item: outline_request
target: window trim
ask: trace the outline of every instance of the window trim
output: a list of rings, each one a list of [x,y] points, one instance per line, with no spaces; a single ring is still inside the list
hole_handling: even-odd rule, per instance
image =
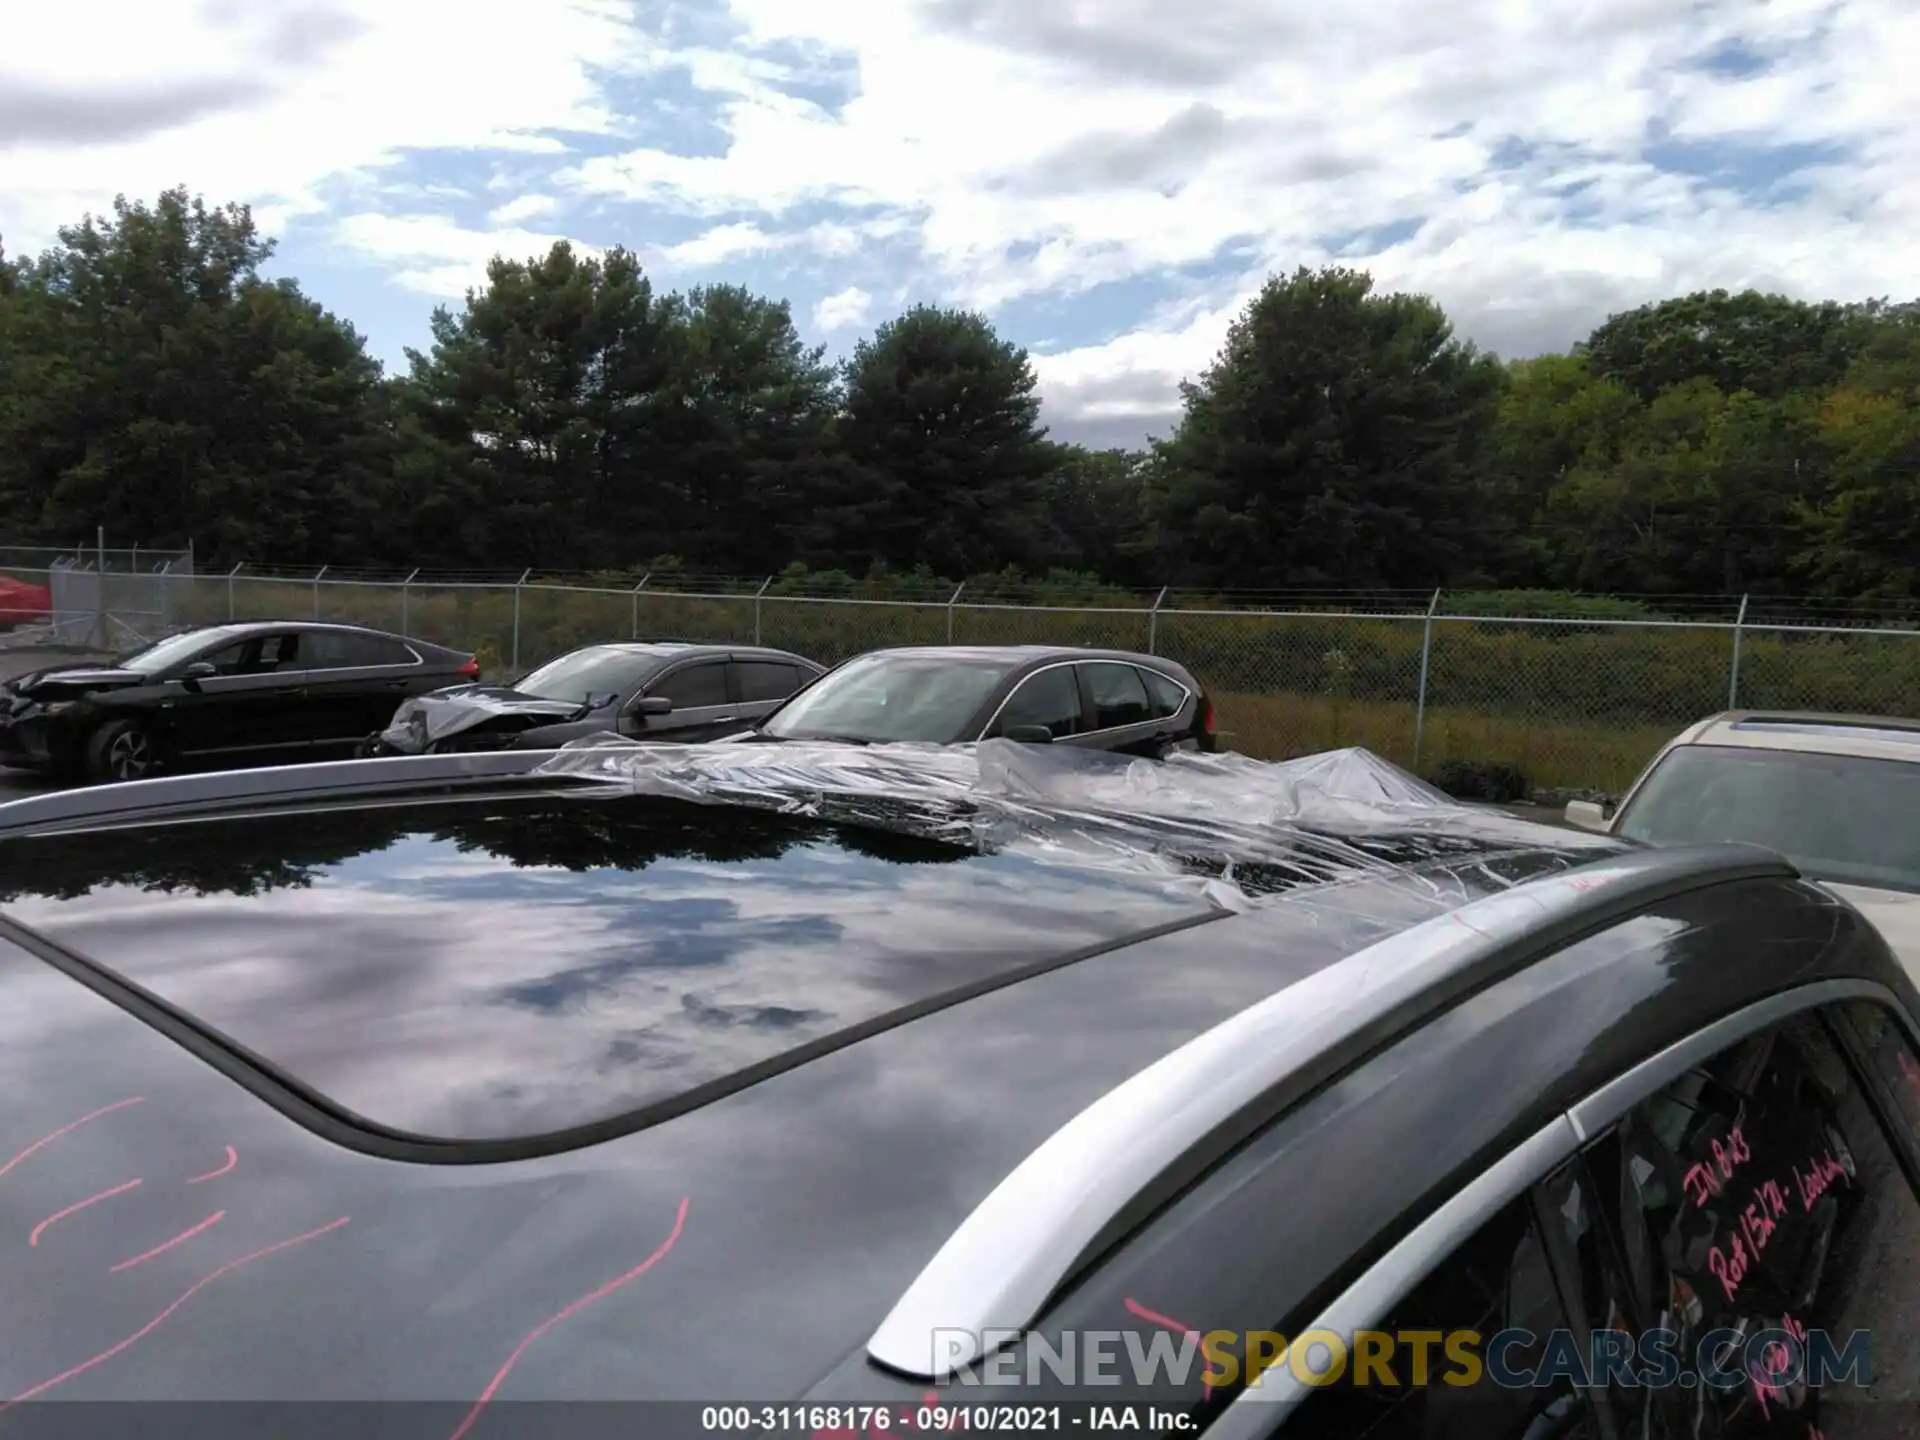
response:
[[[1345,1336],[1376,1323],[1483,1226],[1577,1154],[1581,1144],[1568,1115],[1563,1113],[1494,1163],[1447,1200],[1334,1299],[1301,1331],[1326,1329]],[[1317,1388],[1300,1382],[1285,1364],[1267,1368],[1254,1384],[1242,1390],[1205,1432],[1207,1440],[1268,1440]]]
[[[1476,1230],[1622,1120],[1633,1109],[1689,1071],[1750,1036],[1793,1017],[1848,1001],[1865,1000],[1887,1005],[1910,1035],[1920,1035],[1898,996],[1885,984],[1863,979],[1834,979],[1798,986],[1741,1007],[1641,1061],[1577,1103],[1460,1189],[1326,1306],[1302,1331],[1326,1329],[1345,1336],[1375,1324],[1449,1258]],[[1286,1365],[1274,1365],[1237,1396],[1205,1432],[1209,1440],[1269,1440],[1314,1388],[1301,1383]]]
[[[1174,676],[1156,666],[1149,666],[1133,660],[1116,660],[1079,657],[1046,662],[1027,671],[995,708],[978,732],[981,739],[990,737],[1003,712],[1019,688],[1035,676],[1047,670],[1096,663],[1120,664],[1139,671],[1151,670],[1179,688],[1185,697],[1180,707],[1183,712],[1188,701],[1194,698],[1197,692]],[[1077,741],[1096,735],[1111,734],[1163,722],[1157,718],[1127,725],[1083,730],[1068,738],[1068,742]],[[1082,694],[1082,721],[1094,719],[1094,714],[1087,709],[1089,691],[1081,676],[1075,675],[1075,684]],[[1178,719],[1177,713],[1165,720]]]

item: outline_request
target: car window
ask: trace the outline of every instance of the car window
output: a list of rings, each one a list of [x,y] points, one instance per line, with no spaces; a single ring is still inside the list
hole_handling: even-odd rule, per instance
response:
[[[1615,830],[1627,838],[1663,845],[1745,840],[1786,854],[1809,878],[1920,893],[1920,763],[1808,752],[1688,744],[1667,753],[1621,812]]]
[[[1912,1141],[1920,1147],[1920,1052],[1896,1017],[1883,1006],[1867,1002],[1855,1002],[1841,1007],[1842,1022],[1848,1027]]]
[[[879,652],[855,658],[815,682],[765,722],[761,733],[781,739],[835,738],[869,742],[953,743],[973,737],[965,731],[1012,666],[1008,661],[922,652]]]
[[[300,635],[290,632],[262,637],[258,657],[252,668],[260,672],[268,672],[296,667],[300,662]]]
[[[1094,706],[1094,729],[1106,729],[1146,722],[1155,717],[1140,672],[1133,666],[1108,662],[1092,662],[1080,667],[1088,682]]]
[[[249,673],[248,664],[250,655],[257,649],[258,642],[254,640],[243,640],[217,649],[198,657],[198,663],[212,664],[220,675],[227,676]]]
[[[1583,1160],[1605,1212],[1624,1285],[1642,1324],[1659,1331],[1678,1374],[1713,1377],[1706,1383],[1646,1386],[1647,1402],[1670,1434],[1825,1436],[1832,1440],[1862,1433],[1860,1400],[1911,1407],[1920,1400],[1920,1350],[1910,1318],[1920,1306],[1920,1206],[1877,1115],[1826,1025],[1811,1012],[1735,1045],[1645,1101],[1589,1147]]]
[[[778,662],[740,660],[732,662],[740,700],[743,704],[785,699],[803,683],[803,677],[796,667]]]
[[[724,705],[727,701],[725,667],[720,661],[693,665],[670,673],[649,688],[649,695],[670,699],[677,710]]]
[[[382,637],[343,631],[309,631],[302,638],[301,653],[308,668],[345,668],[366,666],[411,665],[414,660],[413,653],[400,642]]]
[[[165,670],[194,656],[196,651],[216,638],[220,632],[201,629],[166,637],[147,646],[117,657],[114,663],[117,667],[145,674],[153,674]],[[212,663],[214,654],[230,654],[249,642],[241,640],[212,653],[198,657]]]
[[[1083,729],[1081,697],[1073,666],[1057,665],[1033,674],[1016,688],[1001,713],[997,728],[1001,734],[1016,726],[1045,726],[1056,739],[1077,734]]]
[[[1185,703],[1187,693],[1185,688],[1167,676],[1151,669],[1141,667],[1139,672],[1144,680],[1154,718],[1169,718],[1177,716]]]
[[[1344,1364],[1335,1367],[1331,1348],[1303,1357],[1309,1372],[1330,1377],[1311,1392],[1279,1433],[1287,1440],[1529,1440],[1599,1440],[1592,1412],[1559,1361],[1568,1327],[1542,1237],[1525,1197],[1510,1204],[1450,1255],[1378,1325],[1354,1336]]]
[[[524,695],[582,705],[610,694],[624,697],[634,692],[666,662],[661,655],[614,646],[593,646],[567,653],[529,673],[512,687]]]

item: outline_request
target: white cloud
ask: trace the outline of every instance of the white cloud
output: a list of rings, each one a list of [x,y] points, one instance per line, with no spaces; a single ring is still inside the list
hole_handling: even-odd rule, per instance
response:
[[[559,201],[555,197],[536,193],[529,193],[518,197],[494,209],[489,215],[489,221],[496,226],[509,226],[550,215],[559,207]]]
[[[869,323],[874,296],[856,285],[828,296],[817,302],[812,311],[812,319],[816,328],[830,333],[861,328]]]
[[[335,230],[340,243],[390,266],[396,282],[418,293],[441,298],[460,298],[468,288],[484,284],[487,263],[498,254],[518,261],[544,254],[563,237],[515,228],[470,231],[441,216],[421,215],[398,216],[364,212],[342,218]],[[601,255],[599,248],[574,242],[575,250],[585,256]]]
[[[1179,378],[1200,370],[1265,272],[1335,258],[1372,269],[1382,284],[1435,292],[1470,336],[1509,352],[1567,343],[1612,309],[1700,287],[1758,285],[1810,296],[1910,295],[1920,268],[1920,127],[1909,100],[1920,13],[1909,0],[1607,0],[1376,0],[1324,26],[1292,0],[1108,0],[1099,7],[1059,0],[726,0],[742,39],[685,48],[684,29],[644,33],[623,0],[334,0],[329,9],[118,0],[90,11],[89,45],[76,47],[59,11],[24,11],[0,63],[0,222],[11,250],[30,249],[82,209],[184,180],[211,197],[255,200],[281,220],[332,206],[339,250],[432,295],[457,295],[495,250],[534,254],[576,213],[672,273],[776,266],[826,331],[855,328],[853,290],[999,309],[1030,299],[1072,300],[1113,282],[1150,282],[1044,322],[1068,347],[1036,358],[1054,419],[1165,424]],[[407,157],[471,159],[486,150],[485,202],[423,194],[448,180]],[[658,210],[704,228],[682,244],[650,248]],[[710,101],[697,144],[672,129],[689,115],[688,81]],[[1789,194],[1763,193],[1779,155],[1807,165]],[[585,131],[605,140],[571,152],[555,136]]]

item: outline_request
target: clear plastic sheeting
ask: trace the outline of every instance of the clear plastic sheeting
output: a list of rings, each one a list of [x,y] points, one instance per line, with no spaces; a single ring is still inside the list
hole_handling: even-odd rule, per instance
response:
[[[757,742],[695,746],[643,743],[605,734],[559,749],[536,773],[595,779],[645,794],[715,805],[742,805],[839,822],[883,825],[962,846],[1043,855],[1055,861],[1159,876],[1204,890],[1217,902],[1236,909],[1297,886],[1403,869],[1420,861],[1544,848],[1605,854],[1621,847],[1609,837],[1545,826],[1456,800],[1365,749],[1346,749],[1266,763],[1240,755],[1177,752],[1157,762],[1068,746],[1031,746],[998,739],[965,746]]]
[[[584,712],[587,707],[534,699],[509,691],[475,686],[429,693],[404,701],[379,737],[388,747],[402,754],[422,754],[439,741],[482,725],[501,716],[515,716],[530,724],[553,724]]]

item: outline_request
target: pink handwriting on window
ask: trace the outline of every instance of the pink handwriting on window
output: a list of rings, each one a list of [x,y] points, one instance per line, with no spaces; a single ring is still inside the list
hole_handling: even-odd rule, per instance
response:
[[[1797,1165],[1793,1170],[1796,1189],[1806,1212],[1811,1212],[1819,1199],[1835,1182],[1846,1178],[1846,1170],[1828,1151],[1813,1161],[1809,1172],[1803,1174]]]
[[[1904,1048],[1897,1052],[1899,1066],[1904,1077],[1916,1092],[1920,1094],[1920,1066]]]
[[[1753,1384],[1763,1419],[1770,1419],[1771,1413],[1770,1401],[1784,1398],[1785,1392],[1778,1382],[1792,1374],[1793,1361],[1791,1353],[1786,1345],[1776,1341],[1766,1346],[1759,1362],[1749,1362],[1748,1375]]]
[[[1751,1158],[1751,1152],[1741,1126],[1735,1125],[1724,1144],[1717,1139],[1710,1142],[1711,1160],[1693,1165],[1685,1175],[1684,1182],[1697,1208],[1706,1205],[1709,1200],[1720,1194],[1732,1179],[1738,1167]]]

